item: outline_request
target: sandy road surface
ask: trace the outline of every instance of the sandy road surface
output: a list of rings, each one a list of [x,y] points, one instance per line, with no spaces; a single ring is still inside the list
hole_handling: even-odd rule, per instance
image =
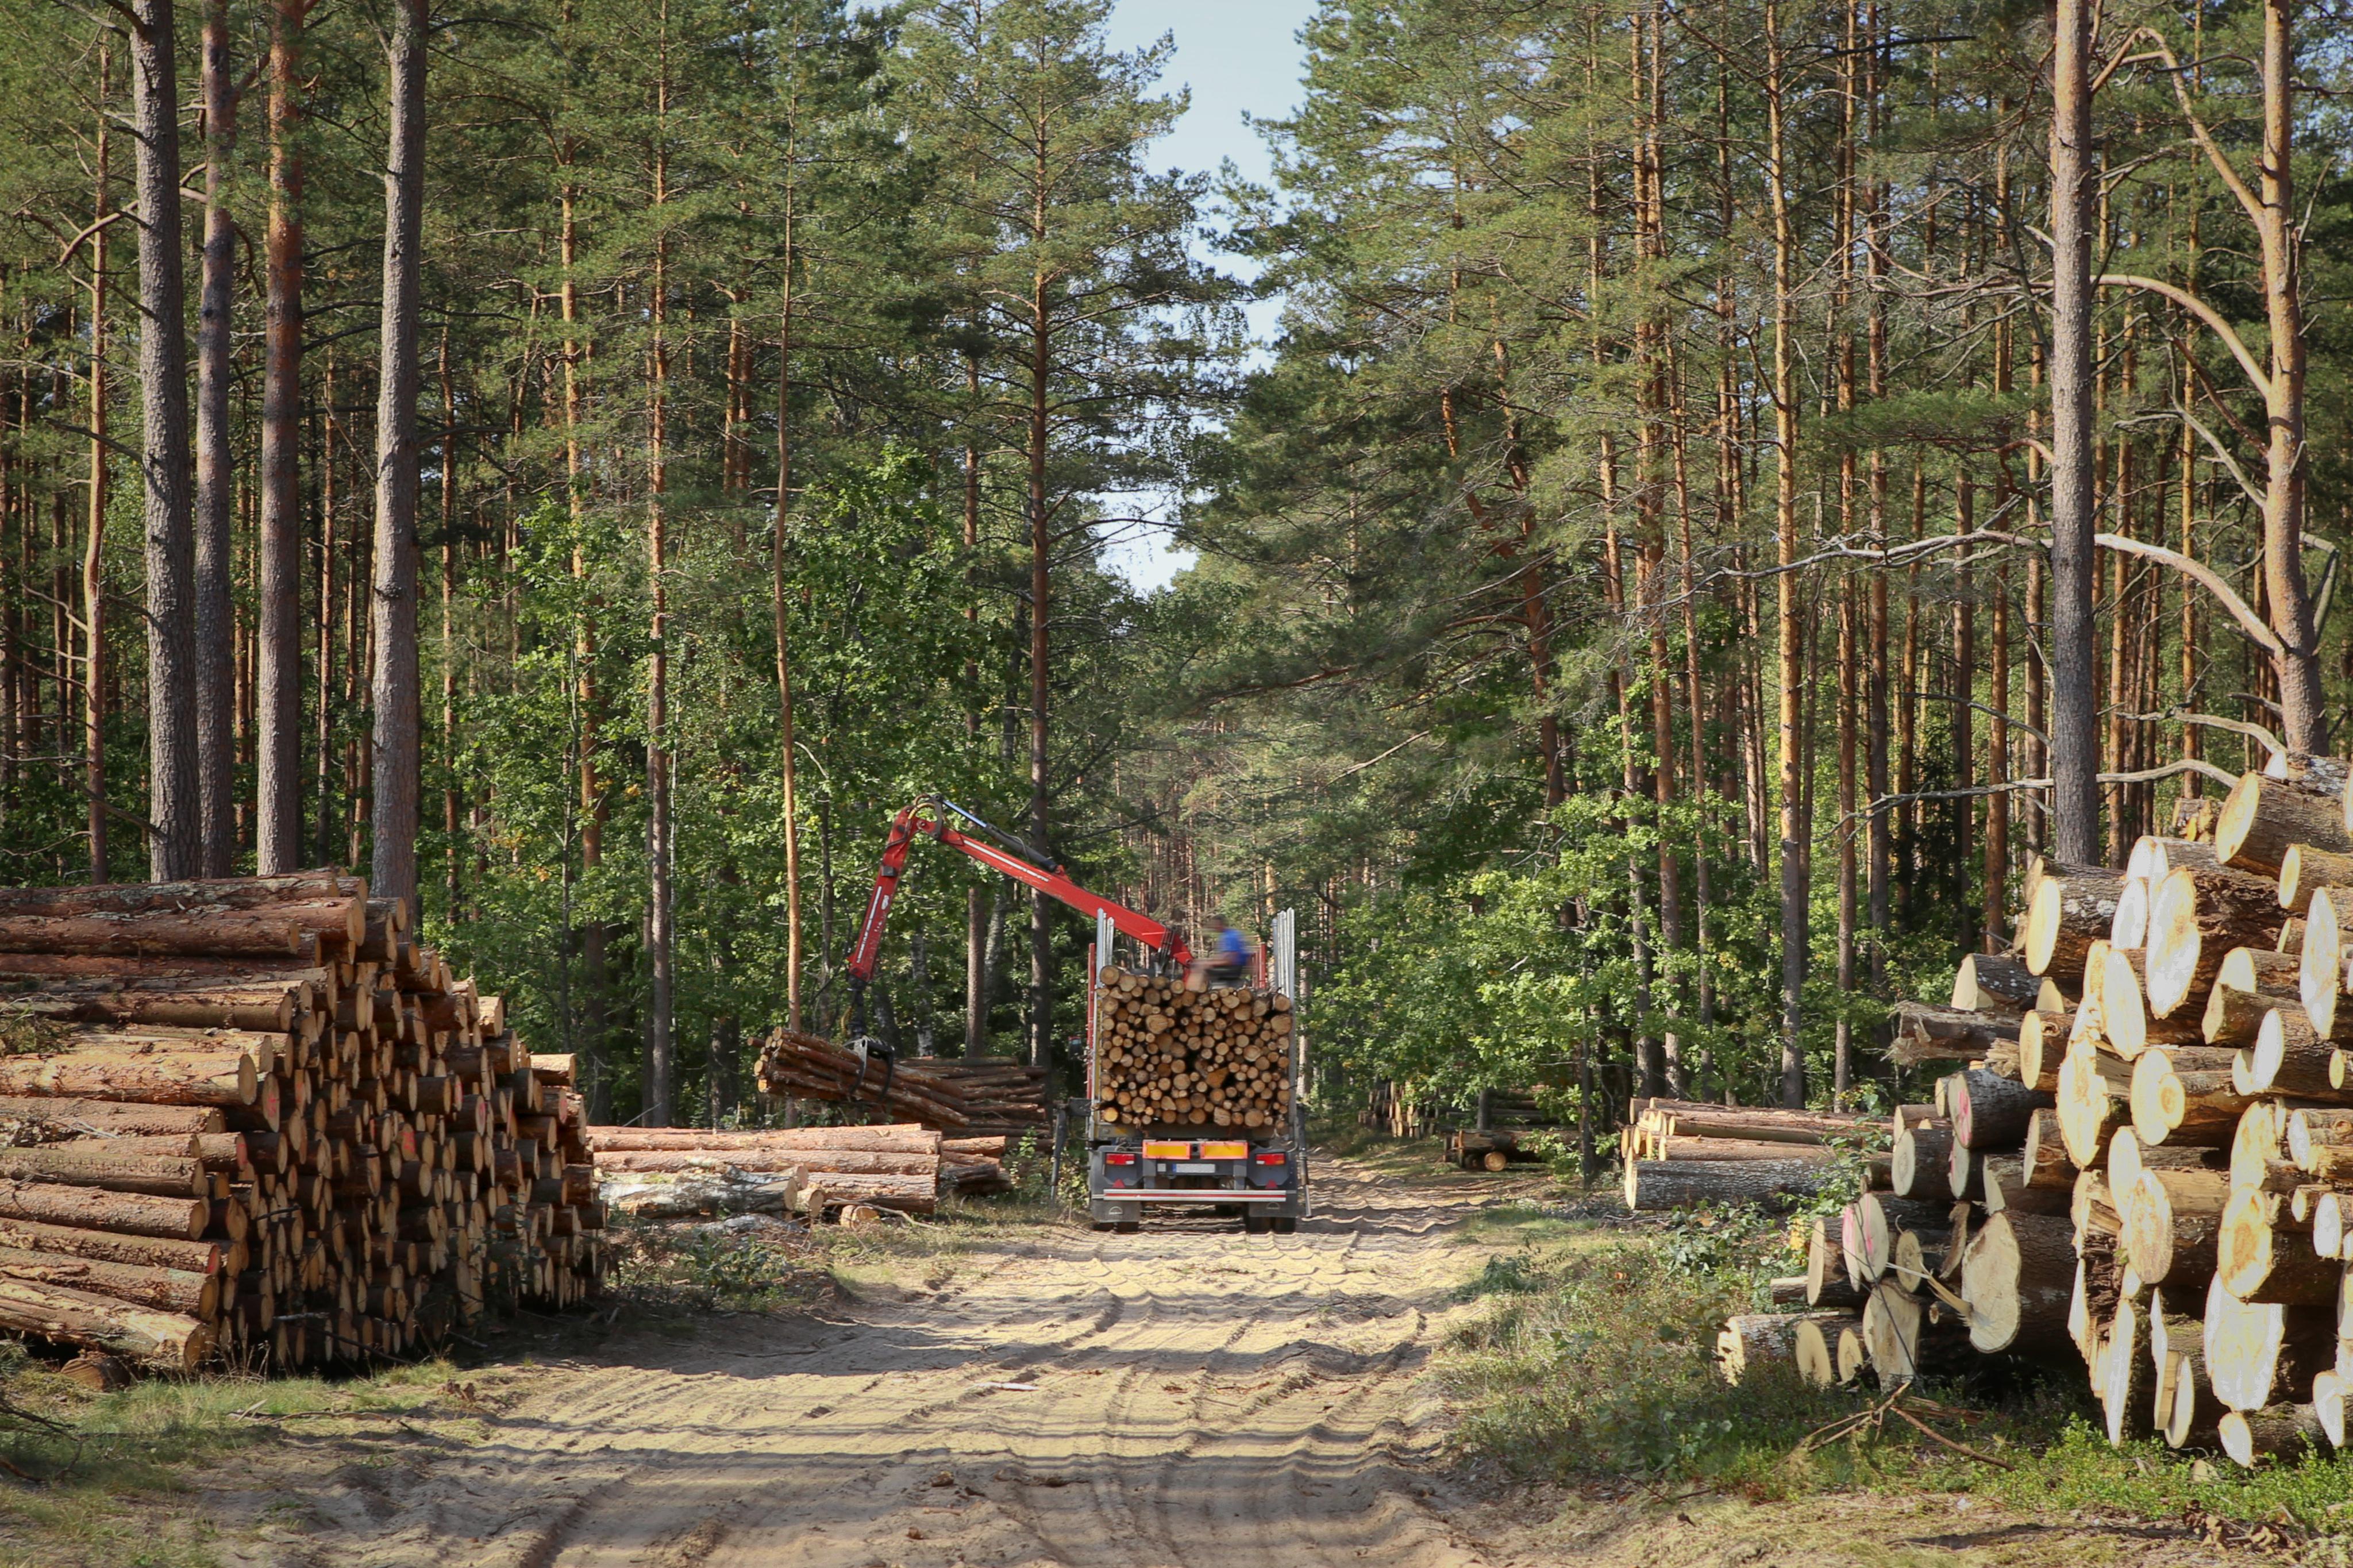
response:
[[[1438,1404],[1417,1384],[1455,1285],[1478,1255],[1446,1244],[1443,1232],[1493,1189],[1394,1188],[1328,1164],[1317,1188],[1321,1215],[1291,1237],[1243,1237],[1236,1222],[1162,1223],[1129,1237],[1042,1229],[975,1260],[942,1290],[886,1291],[802,1319],[719,1318],[686,1341],[623,1335],[573,1370],[528,1373],[522,1400],[463,1431],[435,1427],[370,1445],[367,1458],[269,1477],[226,1505],[231,1560],[276,1567],[455,1563],[488,1568],[1019,1565],[1254,1568],[1258,1564],[1476,1565],[1486,1560],[1435,1510],[1417,1459],[1434,1439]]]

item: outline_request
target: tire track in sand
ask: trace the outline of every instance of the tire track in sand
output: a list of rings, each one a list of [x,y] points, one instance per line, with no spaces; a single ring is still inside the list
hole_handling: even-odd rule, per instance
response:
[[[552,1375],[470,1443],[422,1442],[355,1484],[325,1473],[307,1478],[310,1525],[290,1541],[249,1532],[224,1555],[259,1568],[330,1562],[387,1568],[1236,1568],[1281,1563],[1371,1568],[1480,1568],[1484,1560],[1419,1501],[1415,1465],[1433,1440],[1414,1391],[1466,1264],[1443,1234],[1470,1206],[1356,1177],[1343,1165],[1321,1174],[1322,1216],[1291,1237],[1244,1237],[1235,1222],[1157,1221],[1132,1237],[1041,1228],[1018,1237],[958,1289],[904,1301],[858,1303],[838,1319],[720,1319],[684,1342],[638,1333],[605,1345],[595,1364]]]

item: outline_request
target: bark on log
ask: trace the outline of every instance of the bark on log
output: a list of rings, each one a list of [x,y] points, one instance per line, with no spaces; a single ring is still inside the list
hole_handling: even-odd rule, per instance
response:
[[[146,1363],[180,1370],[193,1369],[209,1352],[215,1339],[208,1326],[181,1314],[148,1309],[97,1294],[0,1275],[0,1328],[107,1352]]]
[[[2226,868],[2180,868],[2167,873],[2153,899],[2146,954],[2146,1000],[2151,1017],[2200,1016],[2205,995],[2232,949],[2272,946],[2286,916],[2277,906],[2276,882]]]
[[[2107,933],[2110,944],[2137,948],[2145,945],[2147,932],[2151,886],[2147,879],[2126,874]]]
[[[2273,779],[2253,772],[2243,775],[2224,801],[2217,819],[2214,842],[2215,854],[2226,866],[2276,880],[2288,850],[2301,843],[2340,853],[2353,850],[2353,837],[2348,834],[2342,803],[2304,783]]]
[[[2285,1118],[2285,1148],[2289,1158],[2302,1170],[2324,1181],[2353,1181],[2353,1108],[2301,1107],[2289,1111]]]
[[[2100,1163],[2110,1131],[2129,1118],[2130,1069],[2112,1057],[2106,1057],[2085,1041],[2072,1045],[2060,1068],[2060,1084],[2054,1099],[2061,1131],[2069,1155],[2079,1166],[2091,1167]]]
[[[2120,1300],[2108,1324],[2104,1349],[2105,1363],[2098,1394],[2109,1441],[2115,1447],[2148,1431],[2153,1425],[2152,1389],[2156,1373],[2149,1357],[2147,1317],[2131,1300]]]
[[[2282,1005],[2293,1005],[2302,1011],[2300,999],[2295,988],[2244,990],[2222,978],[2211,988],[2200,1024],[2201,1037],[2209,1045],[2238,1048],[2253,1044],[2260,1033],[2265,1014]]]
[[[156,1104],[249,1106],[259,1097],[259,1078],[253,1055],[240,1050],[141,1057],[82,1052],[64,1056],[39,1054],[0,1057],[0,1094],[15,1096],[51,1095]]]
[[[68,1127],[85,1127],[101,1132],[129,1135],[155,1135],[184,1132],[194,1134],[211,1133],[225,1130],[221,1110],[206,1106],[153,1105],[98,1100],[7,1095],[0,1097],[0,1119],[51,1121]]]
[[[779,1172],[798,1168],[811,1180],[828,1173],[847,1173],[935,1177],[940,1164],[936,1155],[844,1151],[795,1150],[734,1150],[700,1152],[680,1151],[598,1152],[595,1160],[599,1171],[614,1174],[670,1173],[732,1169],[752,1172]]]
[[[2219,1442],[2226,1455],[2242,1467],[2251,1468],[2265,1458],[2293,1458],[2323,1444],[2325,1433],[2311,1404],[2276,1405],[2255,1411],[2230,1411],[2221,1416],[2218,1429]]]
[[[1836,1166],[1801,1158],[1780,1162],[1760,1161],[1714,1162],[1636,1160],[1626,1163],[1623,1193],[1628,1208],[1634,1212],[1653,1212],[1701,1205],[1755,1202],[1776,1205],[1821,1191],[1845,1178]]]
[[[1952,1143],[1949,1123],[1933,1121],[1907,1126],[1896,1138],[1891,1154],[1891,1186],[1897,1196],[1950,1204],[1956,1196],[1949,1181],[1949,1161]]]
[[[2073,1179],[2058,1188],[2029,1185],[2023,1159],[2017,1155],[1995,1155],[1984,1160],[1984,1205],[1987,1213],[2024,1213],[2041,1215],[2067,1215],[2072,1208]]]
[[[2059,1068],[2074,1019],[2073,1010],[2059,1011],[2038,1009],[2023,1015],[2020,1021],[2020,1081],[2030,1089],[2056,1095]]]
[[[1839,1159],[1839,1150],[1824,1144],[1808,1145],[1760,1141],[1751,1142],[1706,1137],[1654,1137],[1649,1138],[1642,1157],[1658,1159],[1720,1161],[1737,1160],[1805,1160],[1830,1164]],[[802,1158],[825,1162],[830,1155],[807,1155]]]
[[[2306,913],[2315,893],[2324,888],[2353,887],[2353,854],[2333,851],[2305,844],[2292,846],[2284,857],[2278,879],[2281,907],[2300,917]]]
[[[2218,864],[2212,843],[2175,837],[2146,834],[2137,840],[2128,855],[2125,874],[2128,877],[2158,879],[2176,866]]]
[[[46,1224],[11,1217],[0,1217],[0,1247],[102,1262],[206,1275],[222,1272],[227,1257],[216,1242],[114,1233],[69,1226]]]
[[[2143,951],[2111,946],[2105,951],[2100,1016],[2103,1032],[2115,1056],[2130,1062],[2153,1045],[2168,1047],[2201,1043],[2199,1021],[2185,1017],[2156,1019],[2149,1015],[2145,997]]]
[[[2276,1194],[2243,1190],[2232,1194],[2220,1218],[2216,1252],[2217,1277],[2228,1292],[2243,1302],[2296,1307],[2335,1305],[2345,1270],[2335,1259],[2316,1258],[2302,1236],[2279,1232],[2282,1200]]]
[[[1968,1060],[1982,1058],[2000,1045],[2017,1040],[2020,1025],[2016,1015],[1995,1016],[1936,1007],[1926,1003],[1903,1002],[1895,1008],[1895,1034],[1889,1058],[1900,1066],[1915,1066],[1936,1060]]]
[[[1884,1390],[1894,1390],[1924,1376],[1937,1376],[1953,1370],[1968,1357],[1967,1341],[1949,1327],[1931,1323],[1921,1300],[1889,1280],[1876,1284],[1863,1311],[1858,1332],[1866,1357]]]
[[[195,1240],[203,1236],[210,1219],[210,1205],[202,1199],[176,1199],[114,1193],[40,1183],[0,1182],[0,1220],[16,1219],[131,1235]]]
[[[1903,1230],[1942,1230],[1950,1205],[1865,1193],[1859,1194],[1852,1204],[1861,1270],[1865,1280],[1876,1280],[1885,1276],[1894,1263],[1896,1235]]]
[[[216,1314],[220,1304],[221,1276],[161,1268],[117,1263],[0,1247],[0,1275],[80,1290],[208,1321]]]
[[[55,1147],[0,1150],[0,1181],[18,1183],[44,1182],[117,1193],[146,1194],[164,1197],[200,1197],[209,1194],[210,1185],[201,1159],[187,1155],[175,1158],[88,1152],[79,1149]]]
[[[2074,1257],[2071,1226],[2065,1218],[2021,1214],[1991,1215],[1972,1237],[1963,1260],[1961,1295],[1970,1308],[1969,1342],[1982,1352],[2048,1356],[2066,1342],[2066,1326],[2073,1289]]]
[[[936,1153],[944,1147],[941,1132],[913,1123],[882,1126],[787,1129],[742,1132],[727,1132],[691,1129],[644,1129],[596,1126],[583,1130],[586,1145],[596,1153],[709,1150],[797,1150],[920,1153]]]
[[[2251,1097],[2237,1090],[2234,1077],[2236,1053],[2221,1047],[2200,1047],[2145,1053],[2133,1066],[2128,1089],[2131,1126],[2143,1145],[2222,1146],[2229,1142]]]
[[[1799,1378],[1812,1387],[1829,1388],[1841,1382],[1838,1361],[1839,1337],[1857,1325],[1860,1321],[1852,1313],[1838,1313],[1828,1319],[1813,1314],[1802,1315],[1793,1333],[1794,1365]]]
[[[1954,1137],[1971,1151],[2016,1147],[2022,1142],[2032,1110],[2053,1104],[2053,1099],[2017,1081],[2000,1078],[1979,1069],[1971,1069],[1958,1075],[1951,1107]]]
[[[2091,942],[2107,937],[2125,880],[2121,874],[2098,869],[2073,869],[2056,873],[2046,870],[2030,892],[2021,955],[2031,972],[2069,984],[2079,982]]]
[[[2316,1033],[2302,1006],[2290,1004],[2274,1008],[2266,1015],[2254,1044],[2242,1052],[2246,1066],[2240,1087],[2248,1095],[2276,1094],[2327,1097],[2332,1094],[2329,1066],[2337,1046]]]
[[[1855,1281],[1860,1270],[1851,1269],[1841,1246],[1841,1227],[1835,1218],[1817,1216],[1810,1226],[1806,1277],[1807,1302],[1811,1307],[1852,1311],[1862,1307],[1867,1292]]]
[[[1768,1366],[1797,1367],[1798,1354],[1797,1333],[1801,1323],[1835,1330],[1851,1321],[1851,1314],[1832,1311],[1751,1314],[1740,1314],[1728,1319],[1717,1340],[1717,1367],[1727,1384],[1736,1384]]]
[[[0,916],[0,951],[132,957],[192,956],[243,956],[291,967],[297,960],[315,960],[320,933],[344,929],[338,911],[331,906],[298,905],[276,909],[187,915],[166,912],[133,915]]]
[[[2220,1216],[2228,1199],[2227,1177],[2218,1173],[2143,1168],[2118,1197],[2124,1249],[2137,1276],[2144,1282],[2183,1296],[2204,1286],[2214,1272]]]
[[[2032,1008],[2042,981],[2019,960],[2006,955],[1971,954],[1963,958],[1953,988],[1951,1005],[1955,1010],[2021,1014]]]

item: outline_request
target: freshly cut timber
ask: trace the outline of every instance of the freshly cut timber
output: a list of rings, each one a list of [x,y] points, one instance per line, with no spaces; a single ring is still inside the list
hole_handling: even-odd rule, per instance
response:
[[[2225,1047],[2187,1047],[2170,1052],[2150,1051],[2133,1064],[2129,1090],[2132,1128],[2142,1143],[2221,1146],[2229,1142],[2251,1098],[2237,1089],[2234,1077],[2237,1054]]]
[[[970,1119],[960,1094],[952,1085],[911,1064],[875,1065],[870,1058],[808,1034],[779,1028],[765,1039],[755,1073],[763,1094],[875,1105],[892,1117],[952,1130],[965,1130]]]
[[[2285,1145],[2289,1157],[2299,1169],[2323,1181],[2353,1181],[2353,1108],[2304,1107],[2289,1111],[2285,1121]]]
[[[1178,981],[1133,973],[1113,964],[1097,975],[1095,1115],[1103,1121],[1128,1127],[1217,1127],[1258,1133],[1283,1127],[1290,1114],[1290,1066],[1293,1022],[1291,999],[1278,992],[1232,988],[1189,991]]]
[[[1821,1328],[1828,1327],[1833,1332],[1852,1321],[1852,1314],[1838,1311],[1741,1314],[1728,1320],[1717,1341],[1717,1365],[1726,1382],[1737,1384],[1752,1373],[1768,1365],[1797,1366],[1799,1329],[1810,1326],[1815,1330],[1818,1342]]]
[[[727,1167],[754,1172],[800,1170],[812,1180],[825,1174],[859,1174],[936,1178],[941,1165],[938,1154],[884,1152],[851,1150],[722,1150],[709,1151],[655,1151],[597,1152],[595,1163],[596,1171],[617,1173],[672,1173]]]
[[[2001,1078],[1982,1069],[1968,1069],[1947,1079],[1947,1100],[1956,1141],[1973,1151],[2015,1147],[2022,1142],[2032,1110],[2053,1103],[2052,1099],[2015,1079]]]
[[[2272,1007],[2291,1003],[2301,1005],[2299,984],[2300,960],[2294,955],[2265,950],[2242,947],[2226,955],[2209,996],[2200,1031],[2208,1044],[2243,1046],[2252,1043],[2260,1028],[2262,1015]]]
[[[1957,1011],[2021,1013],[2033,1008],[2042,982],[2019,960],[2005,955],[1970,954],[1963,958],[1954,984],[1951,1005]]]
[[[2348,835],[2342,802],[2304,782],[2274,779],[2253,773],[2243,774],[2224,802],[2217,821],[2214,841],[2215,854],[2227,866],[2276,880],[2288,852],[2300,844],[2338,853],[2353,852],[2353,835]]]
[[[219,1309],[223,1277],[217,1272],[207,1274],[148,1266],[124,1264],[0,1247],[0,1272],[9,1277],[81,1290],[202,1320],[210,1320]]]
[[[0,1094],[79,1097],[171,1105],[249,1106],[259,1099],[260,1079],[254,1054],[244,1049],[142,1055],[75,1051],[68,1055],[31,1054],[0,1057]]]
[[[2221,1416],[2217,1431],[2224,1453],[2242,1467],[2252,1468],[2264,1458],[2291,1458],[2321,1446],[2326,1439],[2322,1426],[2311,1405],[2282,1405],[2257,1411],[2230,1411]]]
[[[1634,1159],[1625,1163],[1624,1198],[1630,1211],[1647,1212],[1694,1206],[1705,1203],[1725,1204],[1752,1202],[1772,1204],[1810,1195],[1844,1180],[1839,1165],[1814,1159],[1775,1161],[1712,1161]]]
[[[1894,1389],[1925,1376],[1936,1376],[1950,1371],[1967,1357],[1968,1342],[1950,1325],[1932,1322],[1924,1302],[1891,1279],[1875,1284],[1863,1310],[1859,1332],[1863,1351],[1883,1388]]]
[[[2205,994],[2232,948],[2273,946],[2286,916],[2277,906],[2276,882],[2227,868],[2183,867],[2168,872],[2159,884],[2152,903],[2146,956],[2146,1000],[2151,1016],[2167,1019],[2189,1008],[2192,1018],[2201,1012]]]
[[[2137,840],[2128,855],[2125,874],[2128,877],[2155,880],[2177,866],[2218,864],[2212,843],[2175,837],[2145,835]]]
[[[2335,1304],[2344,1271],[2335,1259],[2316,1257],[2304,1237],[2279,1233],[2283,1199],[2277,1194],[2251,1189],[2234,1193],[2221,1215],[2217,1243],[2217,1278],[2230,1294],[2243,1302],[2296,1307]]]
[[[2146,943],[2151,884],[2148,879],[2127,874],[2106,936],[2111,944],[2138,949]]]
[[[599,1156],[636,1152],[770,1151],[854,1152],[934,1155],[944,1149],[943,1136],[937,1130],[909,1124],[782,1129],[747,1131],[728,1131],[691,1128],[670,1129],[594,1126],[585,1129],[584,1141],[590,1151]]]
[[[121,1355],[144,1363],[186,1371],[203,1361],[214,1347],[213,1332],[205,1323],[185,1314],[146,1308],[103,1295],[0,1273],[0,1328]]]
[[[2063,1344],[2073,1290],[2075,1258],[2071,1224],[2062,1217],[2007,1213],[1991,1215],[1972,1235],[1963,1258],[1960,1294],[1969,1308],[1969,1340],[1978,1350],[1990,1353],[2015,1350],[2032,1352],[2055,1342]]]
[[[2306,1397],[2316,1373],[2332,1365],[2335,1355],[2334,1308],[2246,1302],[2231,1294],[2219,1271],[2207,1291],[2202,1332],[2202,1353],[2208,1382],[2218,1400],[2231,1410],[2250,1411]]]
[[[2152,1045],[2173,1046],[2200,1043],[2202,1037],[2199,1021],[2185,1017],[2152,1019],[2145,997],[2143,950],[2109,945],[2102,953],[2102,977],[2100,986],[2100,1021],[2111,1051],[2124,1060],[2131,1061]]]
[[[1861,1307],[1865,1296],[1860,1268],[1851,1268],[1842,1247],[1841,1226],[1831,1219],[1817,1215],[1810,1226],[1806,1281],[1806,1300],[1810,1307],[1852,1310]]]
[[[2274,1100],[2258,1098],[2248,1104],[2230,1139],[2230,1170],[2232,1191],[2261,1191],[2286,1194],[2306,1183],[2306,1176],[2291,1159],[2287,1142],[2287,1119],[2293,1108]]]
[[[185,1131],[196,1134],[219,1132],[226,1128],[222,1110],[214,1107],[129,1103],[109,1100],[0,1095],[0,1121],[29,1121],[120,1135],[154,1135]]]
[[[2229,1198],[2226,1173],[2143,1168],[2117,1196],[2124,1249],[2137,1276],[2144,1284],[2162,1286],[2181,1295],[2203,1287],[2213,1274],[2221,1215]]]
[[[1949,1211],[1948,1204],[1890,1197],[1869,1192],[1859,1194],[1851,1207],[1853,1215],[1860,1265],[1863,1279],[1875,1280],[1885,1276],[1894,1264],[1897,1233],[1904,1231],[1943,1231]]]
[[[2048,1094],[2056,1092],[2058,1069],[2064,1054],[2074,1016],[2073,1012],[2036,1009],[2021,1016],[2019,1040],[2021,1081],[2028,1087]]]
[[[2104,1360],[2095,1381],[2110,1444],[2120,1447],[2130,1437],[2142,1434],[2152,1423],[2152,1389],[2156,1374],[2148,1352],[2149,1338],[2147,1318],[2129,1297],[2118,1299],[2100,1353]]]
[[[2353,854],[2319,848],[2310,845],[2299,844],[2288,848],[2278,874],[2279,898],[2282,907],[2297,915],[2305,914],[2315,893],[2324,888],[2353,887]]]
[[[1859,1320],[1850,1313],[1837,1313],[1825,1320],[1810,1313],[1800,1318],[1793,1335],[1794,1363],[1799,1378],[1810,1385],[1826,1389],[1843,1382],[1838,1364],[1839,1336],[1858,1325]]]
[[[2345,962],[2337,905],[2353,899],[2352,895],[2324,888],[2315,892],[2308,904],[2299,952],[2298,995],[2316,1032],[2326,1036],[2334,1034],[2338,1000],[2344,989]]]
[[[1949,1183],[1949,1165],[1952,1140],[1949,1123],[1935,1120],[1907,1124],[1894,1138],[1891,1156],[1891,1186],[1898,1196],[1950,1203],[1956,1195]]]
[[[2130,1068],[2084,1040],[2072,1045],[2060,1067],[2059,1088],[2054,1098],[2060,1128],[2068,1153],[2079,1166],[2091,1167],[2100,1163],[2107,1140],[2114,1129],[2129,1119]]]
[[[2284,1005],[2267,1013],[2255,1042],[2240,1054],[2245,1065],[2240,1087],[2248,1094],[2281,1094],[2327,1097],[2332,1093],[2330,1065],[2337,1047],[2329,1040],[2314,1034],[2308,1016],[2299,1005]]]
[[[2107,938],[2126,880],[2121,874],[2095,868],[2045,868],[2030,893],[2023,941],[2023,958],[2029,969],[2036,974],[2056,978],[2063,985],[2079,982],[2091,942]]]

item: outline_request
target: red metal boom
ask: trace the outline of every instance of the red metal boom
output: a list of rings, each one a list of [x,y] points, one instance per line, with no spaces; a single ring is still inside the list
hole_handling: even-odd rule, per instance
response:
[[[1152,951],[1165,952],[1180,967],[1192,962],[1190,949],[1161,922],[1083,889],[1055,868],[1045,868],[1020,855],[948,826],[951,811],[977,824],[979,819],[934,796],[903,807],[892,822],[879,865],[866,912],[846,967],[854,985],[862,986],[876,972],[884,929],[912,845],[918,836],[933,838],[987,867],[1039,889],[1084,914],[1107,916],[1117,929]]]

